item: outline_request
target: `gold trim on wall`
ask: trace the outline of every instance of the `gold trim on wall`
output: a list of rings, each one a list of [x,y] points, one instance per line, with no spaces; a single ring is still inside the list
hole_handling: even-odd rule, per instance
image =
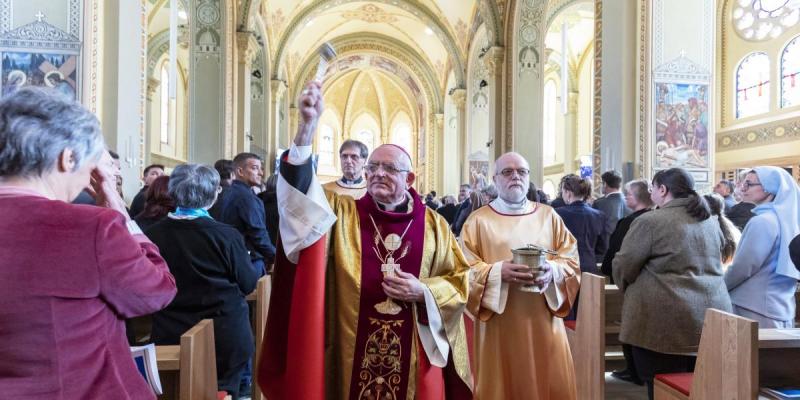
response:
[[[718,152],[729,150],[754,147],[796,140],[800,138],[800,119],[792,118],[766,124],[762,124],[754,127],[738,129],[718,134],[716,139]]]

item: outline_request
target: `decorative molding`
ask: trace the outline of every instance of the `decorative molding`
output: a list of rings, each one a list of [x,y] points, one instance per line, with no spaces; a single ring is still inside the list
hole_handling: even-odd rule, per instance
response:
[[[592,139],[593,161],[593,176],[594,186],[597,190],[602,187],[600,176],[602,153],[601,137],[602,129],[602,95],[603,65],[602,61],[603,43],[602,33],[603,31],[603,0],[594,0],[595,8],[595,44],[594,65],[595,69],[593,103],[593,135]]]
[[[659,81],[663,80],[674,81],[694,81],[708,84],[711,78],[711,73],[701,65],[682,55],[674,59],[655,68],[653,72],[653,79]]]
[[[493,77],[497,76],[503,72],[503,65],[505,57],[505,53],[504,48],[495,46],[493,46],[486,52],[483,58],[484,64],[489,77]]]
[[[152,77],[148,77],[147,80],[146,88],[146,92],[147,100],[148,100],[152,101],[155,94],[161,84],[161,81]]]
[[[19,47],[39,49],[64,50],[71,51],[77,53],[81,50],[81,42],[79,37],[70,33],[64,31],[42,20],[32,22],[10,31],[4,33],[0,39],[0,46],[5,47]]]
[[[716,143],[719,152],[781,143],[793,141],[800,139],[800,120],[794,118],[784,120],[753,127],[738,129],[718,134],[716,138]]]
[[[253,34],[250,32],[236,32],[236,39],[238,58],[238,62],[250,66],[255,59],[258,51],[258,44],[255,39]]]
[[[648,4],[650,0],[639,0],[640,11],[639,20],[639,85],[638,90],[639,94],[638,129],[638,174],[639,178],[644,178],[646,169],[649,169],[648,161],[649,157],[649,147],[648,133],[650,130],[648,123],[647,113],[648,109],[650,89],[649,80],[649,62],[651,58],[648,49],[648,45],[650,38],[649,23],[649,9]]]
[[[464,109],[465,109],[467,93],[466,89],[454,89],[451,95],[454,104],[460,113],[463,113]]]

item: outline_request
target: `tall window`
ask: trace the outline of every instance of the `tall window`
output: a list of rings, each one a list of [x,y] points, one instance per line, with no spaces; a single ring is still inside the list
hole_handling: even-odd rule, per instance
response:
[[[781,107],[790,107],[800,104],[800,35],[791,40],[784,50],[781,57]]]
[[[327,166],[334,167],[334,130],[329,124],[322,124],[320,127],[320,132],[318,142],[319,166]]]
[[[374,140],[375,134],[370,130],[365,129],[358,132],[356,139],[360,141],[366,145],[368,149],[371,155],[374,145]]]
[[[161,67],[160,100],[160,143],[169,144],[169,129],[170,113],[169,90],[169,80],[168,63],[164,62]]]
[[[391,143],[395,144],[405,149],[410,154],[412,153],[413,141],[411,132],[411,128],[408,123],[404,121],[396,124],[392,132],[392,138]]]
[[[747,117],[768,112],[770,104],[770,62],[768,56],[764,53],[751,53],[742,60],[737,70],[736,79],[736,118],[742,118]]]
[[[555,138],[556,134],[557,102],[557,91],[556,84],[553,80],[549,80],[544,86],[543,138],[543,157],[544,165],[550,165],[556,162],[556,142]]]

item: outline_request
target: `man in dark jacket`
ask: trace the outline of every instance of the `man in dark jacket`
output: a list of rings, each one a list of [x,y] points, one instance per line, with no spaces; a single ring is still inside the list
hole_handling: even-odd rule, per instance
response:
[[[243,235],[254,268],[263,276],[266,272],[266,265],[273,262],[275,255],[275,248],[272,243],[267,232],[265,223],[266,219],[263,202],[257,197],[252,188],[261,184],[263,176],[262,163],[260,157],[252,153],[241,153],[233,159],[235,179],[224,195],[220,202],[218,220],[233,226]]]
[[[132,201],[129,212],[130,217],[134,218],[145,209],[145,194],[150,184],[157,178],[165,174],[165,166],[158,164],[153,164],[148,166],[144,170],[142,180],[144,184],[142,188],[137,194]]]
[[[602,184],[602,190],[604,197],[597,199],[593,204],[593,208],[601,211],[607,215],[608,232],[612,232],[616,226],[618,221],[632,212],[626,205],[621,190],[622,177],[617,171],[611,170],[601,174]]]
[[[458,208],[455,203],[455,199],[452,195],[448,195],[443,197],[444,205],[436,210],[437,212],[444,217],[448,224],[452,224],[454,222]]]
[[[459,201],[461,202],[452,224],[451,225],[451,229],[456,236],[459,236],[464,223],[472,208],[470,197],[472,190],[470,184],[462,184],[459,191]]]

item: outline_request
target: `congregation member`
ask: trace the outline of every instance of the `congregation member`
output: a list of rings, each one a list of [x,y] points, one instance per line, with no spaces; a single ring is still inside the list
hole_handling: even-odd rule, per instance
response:
[[[633,212],[622,218],[617,224],[615,229],[611,235],[609,241],[609,246],[604,257],[601,268],[601,272],[605,275],[610,277],[612,285],[614,282],[612,272],[612,262],[616,254],[620,249],[623,241],[631,225],[635,219],[652,209],[653,205],[649,189],[649,183],[645,180],[636,180],[627,183],[624,187],[625,205]],[[623,355],[627,366],[623,370],[618,370],[611,372],[613,377],[639,385],[644,385],[637,373],[633,358],[631,345],[624,343],[622,345]]]
[[[277,246],[278,235],[279,217],[277,198],[277,188],[278,174],[273,174],[265,181],[265,190],[257,196],[262,200],[264,206],[266,218],[266,226],[272,245]]]
[[[696,193],[692,176],[684,169],[673,168],[657,172],[652,179],[651,197],[658,209],[644,214],[634,220],[612,263],[614,281],[624,294],[620,336],[622,342],[632,345],[632,355],[639,378],[647,384],[649,398],[653,400],[653,379],[656,374],[693,371],[705,314],[708,308],[731,312],[731,303],[725,286],[721,264],[721,250],[724,238],[703,197]]]
[[[265,267],[273,262],[275,255],[275,247],[272,243],[266,228],[266,217],[263,202],[252,189],[261,185],[263,176],[262,161],[258,155],[251,153],[240,153],[234,159],[234,180],[219,202],[219,207],[216,214],[211,214],[214,219],[232,226],[238,230],[243,236],[250,256],[253,267],[260,275],[264,275],[267,271]]]
[[[150,185],[146,193],[144,210],[138,215],[134,219],[141,229],[146,232],[148,228],[165,217],[170,212],[174,210],[174,201],[168,192],[169,176],[161,176],[153,181]]]
[[[518,153],[508,153],[497,159],[493,178],[499,194],[497,199],[470,215],[463,228],[462,237],[464,252],[472,268],[469,310],[476,320],[473,351],[476,373],[475,399],[559,399],[568,400],[577,398],[574,369],[562,319],[571,309],[579,284],[578,250],[576,241],[556,212],[550,207],[526,199],[530,169],[528,162]],[[533,273],[528,266],[512,264],[512,250],[529,244],[554,251],[556,255],[548,257],[539,273]],[[525,285],[538,291],[523,290]]]
[[[459,203],[459,207],[451,227],[452,232],[457,236],[459,236],[464,223],[472,210],[471,198],[472,188],[469,184],[462,184],[460,187],[458,197]]]
[[[728,212],[731,208],[737,204],[735,197],[734,199],[735,184],[729,180],[721,180],[713,187],[713,192],[717,194],[723,198],[724,202],[724,212]]]
[[[430,208],[434,210],[437,210],[441,205],[436,197],[436,193],[435,191],[431,191],[425,198],[425,205]]]
[[[566,205],[556,210],[567,228],[577,240],[581,272],[598,273],[597,266],[608,247],[609,237],[611,233],[607,222],[608,218],[605,213],[589,206],[586,202],[591,193],[591,181],[581,178],[574,174],[568,174],[562,181],[561,197]]]
[[[369,149],[365,144],[357,140],[349,139],[343,142],[339,150],[340,163],[343,176],[338,180],[326,183],[323,188],[329,191],[342,195],[348,195],[357,200],[364,196],[367,190],[366,182],[364,178],[364,166],[369,155]]]
[[[566,176],[562,177],[559,183],[557,193],[555,198],[550,202],[550,206],[554,208],[555,209],[560,208],[565,206],[566,204],[563,198],[562,197],[562,190],[564,181],[566,177]]]
[[[440,214],[447,221],[448,225],[452,224],[458,210],[455,197],[451,195],[447,195],[443,197],[444,205],[436,210]]]
[[[196,164],[184,164],[176,167],[169,178],[169,195],[175,200],[176,210],[148,230],[147,234],[160,249],[176,281],[178,292],[174,300],[164,309],[153,316],[152,341],[158,345],[180,345],[180,336],[204,319],[213,319],[218,389],[237,399],[239,395],[250,394],[240,392],[241,377],[254,351],[254,344],[245,297],[255,289],[259,274],[252,268],[242,236],[231,226],[215,221],[206,211],[216,200],[220,179],[219,174],[212,167]]]
[[[737,198],[741,200],[729,209],[724,212],[730,221],[738,228],[740,232],[743,232],[748,222],[755,214],[752,212],[756,205],[750,202],[744,201],[742,197],[742,184],[746,175],[746,171],[740,174],[738,182],[735,186],[734,191],[734,198]]]
[[[0,397],[11,399],[156,399],[134,363],[126,337],[124,319],[154,313],[169,304],[176,292],[175,282],[157,248],[129,218],[124,201],[116,191],[116,182],[97,118],[79,104],[55,91],[38,88],[23,88],[0,100],[0,225],[0,258],[3,264],[0,272]],[[70,204],[90,182],[97,206]]]
[[[150,184],[157,178],[165,174],[165,166],[158,164],[153,164],[148,166],[144,170],[142,180],[144,185],[136,195],[132,201],[129,212],[131,218],[134,218],[143,211],[145,203],[145,195]]]
[[[611,170],[601,174],[603,197],[597,199],[592,203],[592,207],[603,212],[606,216],[607,230],[609,234],[614,231],[619,220],[633,212],[627,206],[623,194],[621,193],[622,177],[617,171]],[[597,253],[601,258],[604,253]]]
[[[278,186],[281,250],[276,267],[265,340],[259,370],[259,383],[270,400],[295,399],[317,399],[380,398],[389,393],[392,398],[471,399],[471,375],[468,364],[463,312],[467,299],[469,267],[443,218],[425,206],[412,186],[415,180],[411,158],[402,148],[394,145],[383,145],[374,150],[366,165],[367,194],[359,200],[323,191],[314,173],[311,152],[315,127],[323,109],[320,82],[310,82],[299,99],[299,125],[292,147],[282,157]]]
[[[743,232],[733,262],[727,270],[724,277],[736,314],[758,321],[760,328],[793,328],[796,311],[795,294],[800,273],[791,259],[789,244],[800,232],[800,191],[791,175],[782,168],[774,167],[757,167],[746,174],[741,190],[742,200],[757,205],[752,211],[755,215],[747,224]]]
[[[712,216],[717,218],[724,239],[721,251],[721,259],[723,271],[726,271],[728,267],[732,262],[736,249],[741,237],[741,233],[725,215],[724,212],[725,202],[723,197],[715,193],[704,195],[705,200],[708,204]]]

